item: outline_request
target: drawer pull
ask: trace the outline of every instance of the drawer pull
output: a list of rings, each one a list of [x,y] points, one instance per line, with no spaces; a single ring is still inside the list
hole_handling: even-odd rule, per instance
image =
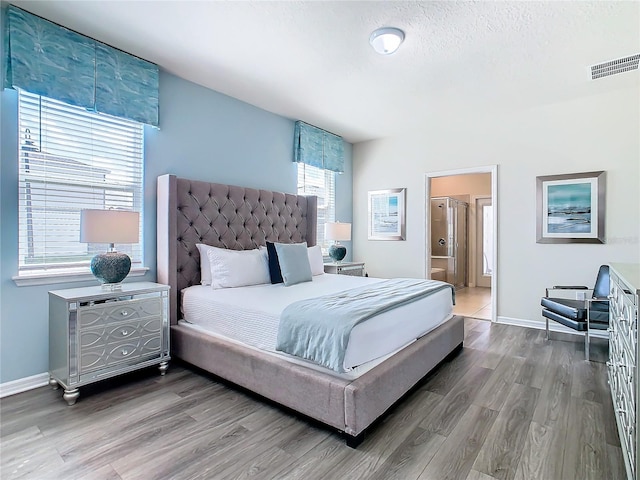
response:
[[[129,354],[129,351],[126,349],[122,349],[121,352],[122,355],[125,356]]]
[[[122,337],[123,336],[127,336],[129,333],[129,331],[125,329],[121,330]]]
[[[125,310],[123,310],[122,312],[121,310],[121,315],[126,317],[127,316],[129,315],[129,312]]]

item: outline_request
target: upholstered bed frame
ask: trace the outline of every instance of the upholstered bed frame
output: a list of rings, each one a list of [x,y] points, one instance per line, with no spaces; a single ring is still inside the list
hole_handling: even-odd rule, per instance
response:
[[[158,177],[157,260],[158,282],[170,285],[171,354],[205,370],[332,427],[344,432],[348,445],[355,446],[363,439],[365,429],[370,425],[447,356],[461,347],[463,340],[463,318],[456,316],[355,380],[343,379],[294,364],[270,354],[219,339],[179,325],[180,311],[180,290],[200,282],[199,252],[195,244],[203,243],[224,248],[249,249],[264,245],[266,241],[289,243],[306,241],[309,246],[315,245],[317,198],[177,178],[174,174]]]

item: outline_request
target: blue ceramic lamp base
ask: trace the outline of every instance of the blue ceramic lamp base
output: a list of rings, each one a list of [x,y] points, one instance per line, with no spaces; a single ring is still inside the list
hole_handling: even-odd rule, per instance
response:
[[[341,245],[338,243],[331,245],[329,248],[329,255],[336,263],[342,261],[346,255],[346,247]]]
[[[103,285],[103,288],[113,290],[118,289],[118,285],[124,280],[130,271],[131,265],[131,261],[128,255],[119,252],[112,251],[100,254],[93,257],[90,267],[93,274]]]

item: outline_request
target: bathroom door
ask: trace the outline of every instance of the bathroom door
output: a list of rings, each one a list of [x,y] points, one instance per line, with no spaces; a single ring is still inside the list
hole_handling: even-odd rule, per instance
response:
[[[477,262],[476,265],[476,285],[479,287],[491,287],[491,280],[493,264],[493,217],[492,202],[491,198],[478,198],[476,201],[476,253]]]

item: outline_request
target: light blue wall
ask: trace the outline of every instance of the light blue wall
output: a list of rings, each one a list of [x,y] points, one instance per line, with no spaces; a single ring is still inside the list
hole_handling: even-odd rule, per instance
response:
[[[145,277],[135,277],[135,281],[156,279],[156,177],[166,173],[172,173],[182,177],[288,192],[296,192],[296,164],[292,163],[294,121],[265,111],[240,101],[161,71],[160,80],[160,130],[145,127],[144,218],[144,263],[151,269]],[[12,89],[1,92],[1,165],[0,172],[2,199],[0,207],[1,228],[0,283],[0,384],[48,371],[48,290],[84,286],[81,282],[18,288],[10,278],[17,273],[17,223],[17,95]],[[352,221],[352,145],[345,144],[346,173],[336,177],[337,220]]]

